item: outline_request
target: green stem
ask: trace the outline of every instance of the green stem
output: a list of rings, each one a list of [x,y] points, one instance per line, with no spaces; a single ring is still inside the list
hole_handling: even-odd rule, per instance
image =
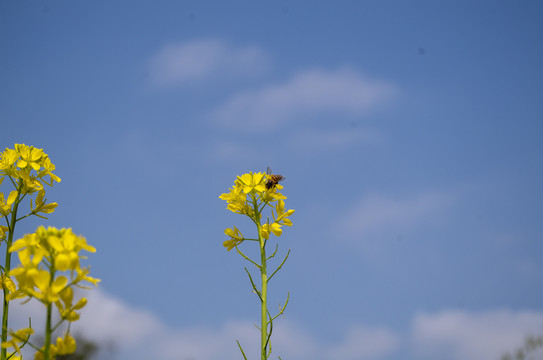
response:
[[[260,242],[261,262],[261,282],[262,280],[261,303],[261,360],[266,360],[267,356],[268,331],[267,308],[267,267],[266,260],[265,243],[263,238]]]
[[[50,351],[51,337],[53,331],[52,328],[52,303],[47,303],[47,313],[45,333],[44,356],[44,360],[49,360],[51,359],[50,355]],[[51,264],[49,268],[50,276],[49,287],[52,287],[55,277],[56,270],[54,264],[54,259],[51,253]]]
[[[266,243],[266,239],[263,238],[261,234],[261,226],[262,228],[260,211],[256,197],[253,194],[252,198],[253,204],[253,208],[255,215],[255,221],[257,228],[258,237],[260,248],[261,262],[260,266],[262,287],[260,292],[261,304],[261,360],[266,360],[267,358],[268,331],[267,290],[267,268],[265,247]]]
[[[6,250],[4,270],[3,276],[8,276],[11,268],[11,254],[9,251],[13,241],[15,225],[17,221],[17,213],[18,207],[20,200],[20,196],[23,184],[21,179],[19,186],[17,189],[17,196],[14,202],[9,227],[9,231],[7,240],[6,245]],[[9,290],[4,285],[3,292],[3,308],[2,327],[1,342],[7,341],[8,331],[9,302],[7,300],[7,295],[9,294]],[[2,348],[0,354],[0,359],[5,360],[7,355],[7,348]]]
[[[47,307],[46,329],[45,334],[44,355],[44,360],[50,360],[50,352],[51,334],[52,312],[52,304],[48,304]]]

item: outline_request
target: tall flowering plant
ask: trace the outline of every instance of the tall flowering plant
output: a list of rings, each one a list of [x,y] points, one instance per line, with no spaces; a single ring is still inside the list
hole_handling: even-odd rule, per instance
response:
[[[79,318],[77,311],[86,306],[87,298],[82,298],[74,303],[74,287],[84,287],[85,282],[96,285],[100,280],[89,277],[89,269],[80,266],[80,260],[85,258],[79,251],[95,252],[94,248],[86,243],[85,238],[75,235],[71,229],[60,229],[39,227],[35,233],[26,235],[17,241],[13,242],[16,224],[26,217],[35,216],[46,219],[45,214],[53,213],[58,203],[47,203],[44,185],[52,186],[62,180],[52,172],[55,167],[43,150],[22,144],[15,144],[14,149],[6,149],[0,156],[0,185],[7,179],[14,188],[7,197],[0,191],[0,214],[7,226],[0,225],[0,242],[5,248],[4,264],[0,266],[0,286],[3,291],[3,306],[0,360],[22,359],[21,348],[27,344],[36,350],[35,360],[52,360],[58,355],[73,353],[77,346],[69,331],[69,325],[64,337],[57,337],[56,345],[52,343],[52,333],[64,322],[71,323]],[[45,342],[43,346],[32,344],[29,340],[34,331],[30,323],[28,328],[15,331],[8,331],[9,301],[17,298],[36,299],[46,307]],[[19,215],[20,205],[25,197],[30,198],[30,207],[27,215]],[[11,262],[11,253],[17,253],[21,265],[12,269]],[[53,304],[58,310],[60,320],[53,324]],[[8,355],[8,348],[14,348]]]
[[[250,272],[245,268],[253,289],[261,301],[261,323],[259,328],[261,332],[260,351],[261,360],[267,360],[271,354],[272,349],[270,340],[273,328],[273,321],[284,312],[289,300],[288,294],[284,304],[276,315],[272,316],[267,308],[268,283],[272,278],[282,267],[290,254],[290,249],[280,264],[268,276],[268,260],[276,256],[278,249],[278,245],[269,257],[266,252],[266,247],[271,235],[278,237],[282,235],[282,226],[293,226],[290,217],[296,210],[286,210],[284,201],[287,197],[278,191],[284,188],[278,183],[283,177],[279,175],[273,175],[270,171],[266,174],[260,172],[254,173],[250,172],[237,177],[233,187],[229,189],[229,193],[223,193],[219,198],[227,202],[227,209],[235,213],[249,217],[256,227],[257,238],[246,238],[237,227],[227,228],[224,232],[230,238],[222,243],[228,251],[236,249],[237,253],[257,268],[260,273],[260,288],[256,285]],[[239,248],[246,240],[258,244],[260,255],[260,259],[252,259]],[[248,360],[239,341],[237,343],[245,360]],[[265,210],[269,210],[271,217],[265,215]]]

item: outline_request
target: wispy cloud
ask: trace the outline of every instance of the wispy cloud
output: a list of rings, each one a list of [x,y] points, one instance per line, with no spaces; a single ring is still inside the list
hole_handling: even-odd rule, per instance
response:
[[[387,329],[381,329],[365,328],[360,326],[356,326],[349,331],[346,337],[342,342],[327,349],[328,354],[327,359],[344,360],[373,359],[379,359],[389,354],[398,348],[399,342],[399,337],[391,331]]]
[[[235,47],[224,41],[213,39],[207,39],[181,43],[171,43],[162,47],[150,62],[150,76],[153,83],[159,86],[170,86],[201,81],[224,76],[251,76],[261,73],[267,66],[267,57],[261,49],[255,46]]]
[[[452,194],[444,192],[425,192],[403,197],[393,197],[385,195],[374,194],[361,198],[342,218],[338,226],[351,236],[356,236],[358,237],[383,231],[389,231],[403,232],[423,223],[426,224],[438,215],[451,206],[454,200]]]
[[[434,314],[421,313],[414,318],[412,331],[415,348],[419,355],[431,359],[471,360],[488,359],[499,359],[504,353],[513,351],[524,343],[525,336],[543,335],[543,312],[514,312],[503,310],[480,313],[471,313],[463,311],[446,311]]]
[[[336,116],[340,115],[357,116],[362,114],[392,97],[396,91],[396,87],[388,82],[368,79],[353,69],[345,68],[334,71],[314,70],[301,72],[285,83],[272,85],[253,91],[245,91],[234,96],[213,112],[212,117],[215,122],[225,127],[250,131],[259,131],[272,130],[296,121],[306,120],[310,116],[320,116],[324,114]]]

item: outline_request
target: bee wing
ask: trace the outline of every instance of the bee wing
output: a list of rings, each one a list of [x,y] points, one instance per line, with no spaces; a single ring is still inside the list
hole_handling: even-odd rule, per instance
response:
[[[267,175],[271,175],[272,173],[272,171],[270,167],[268,165],[266,173]]]

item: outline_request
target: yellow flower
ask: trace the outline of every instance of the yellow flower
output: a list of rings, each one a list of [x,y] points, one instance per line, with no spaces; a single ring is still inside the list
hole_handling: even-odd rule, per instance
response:
[[[3,171],[5,175],[12,175],[15,169],[14,163],[18,160],[19,156],[19,155],[16,150],[12,149],[6,148],[4,152],[0,155],[0,170],[2,170]]]
[[[53,170],[55,170],[55,166],[50,160],[48,156],[46,155],[43,159],[42,164],[40,165],[42,165],[44,169],[43,170],[39,172],[38,177],[43,180],[46,183],[51,186],[53,185],[53,181],[60,182],[61,180],[59,177],[52,173]],[[50,177],[50,181],[49,183],[44,180],[43,179],[43,177],[47,175],[51,176]]]
[[[33,214],[39,217],[46,218],[42,216],[41,216],[37,214],[38,212],[47,213],[51,213],[55,211],[55,208],[59,205],[56,203],[45,204],[47,199],[44,199],[45,191],[43,189],[38,192],[38,197],[37,195],[35,207],[32,206],[32,199],[31,202],[31,209]]]
[[[251,207],[247,203],[246,199],[246,195],[242,191],[243,187],[239,181],[237,181],[233,188],[231,188],[229,193],[224,193],[219,196],[220,199],[227,201],[227,209],[235,213],[242,214],[246,214],[251,213]]]
[[[75,282],[77,283],[82,281],[86,281],[96,286],[101,280],[99,279],[88,276],[88,275],[90,271],[88,268],[77,268],[76,270],[77,276],[74,281]],[[79,285],[77,286],[81,287],[83,286]]]
[[[28,146],[24,144],[15,144],[15,149],[20,157],[16,165],[21,169],[25,169],[29,166],[36,171],[40,169],[41,165],[40,166],[40,161],[44,155],[43,149],[34,148],[33,146]]]
[[[87,303],[87,298],[82,298],[74,305],[72,305],[73,299],[73,289],[70,287],[66,287],[59,295],[60,301],[55,302],[55,306],[56,305],[62,318],[67,320],[71,322],[79,320],[80,315],[74,311],[79,310],[83,308]]]
[[[0,192],[0,213],[4,216],[5,216],[9,215],[11,211],[11,207],[17,197],[17,191],[15,190],[11,192],[10,193],[6,202],[4,199],[4,194]]]
[[[50,160],[47,154],[41,149],[23,144],[15,144],[15,149],[6,149],[0,156],[0,175],[6,175],[18,179],[17,182],[23,181],[22,194],[33,193],[43,188],[42,182],[52,187],[54,181],[59,182],[62,180],[51,172],[56,168]],[[50,180],[48,182],[42,178],[49,174]]]
[[[261,226],[261,234],[262,238],[267,239],[269,239],[270,232],[274,234],[276,236],[280,236],[282,233],[281,225],[275,222],[270,224],[267,223]]]
[[[31,175],[29,171],[19,169],[18,171],[17,169],[15,176],[19,178],[23,183],[22,193],[24,194],[28,193],[31,194],[42,189],[43,189],[43,185],[38,181],[36,176],[35,175]]]
[[[9,231],[9,227],[1,225],[0,226],[0,242],[5,239],[6,236],[8,231]]]
[[[9,272],[9,275],[15,277],[18,283],[18,289],[9,293],[6,297],[10,300],[27,296],[34,288],[36,284],[35,281],[39,273],[39,265],[45,254],[44,250],[41,248],[34,249],[26,248],[19,251],[18,254],[20,265]],[[34,250],[34,254],[32,254],[32,250]]]
[[[263,193],[262,194],[262,200],[268,203],[275,201],[287,199],[288,198],[281,193],[277,192],[277,190],[280,185],[278,185],[272,189],[274,191],[270,190]]]
[[[47,232],[47,243],[50,248],[54,250],[54,258],[55,268],[61,271],[74,270],[79,267],[79,257],[78,252],[81,250],[85,250],[90,252],[94,252],[96,251],[94,247],[87,245],[85,237],[76,236],[71,229],[64,229],[58,230],[50,227]]]
[[[34,360],[44,360],[45,358],[44,354],[45,352],[45,346],[46,345],[42,346],[40,350],[36,352],[34,356]],[[49,351],[49,358],[52,359],[56,359],[57,351],[57,346],[53,344],[50,344]]]
[[[285,212],[285,204],[283,200],[279,200],[276,206],[276,211],[277,215],[276,222],[280,223],[280,224],[288,226],[292,226],[292,222],[291,221],[288,217],[292,215],[292,214],[296,211],[292,209]]]
[[[251,172],[238,176],[238,180],[242,183],[243,187],[243,192],[247,194],[253,191],[260,193],[266,191],[265,182],[266,184],[266,178],[264,173],[260,172],[254,173]]]
[[[29,340],[30,335],[34,333],[34,332],[32,328],[23,328],[25,329],[21,329],[14,332],[10,331],[10,333],[11,339],[5,342],[2,342],[1,347],[2,348],[8,348],[13,347],[18,354],[21,355],[20,349],[19,345]]]
[[[42,227],[39,227],[35,233],[29,234],[25,234],[22,238],[15,241],[9,249],[9,252],[13,252],[18,251],[22,249],[29,248],[33,251],[36,249],[41,248],[42,245],[40,237],[41,230],[46,230]]]
[[[34,297],[40,300],[46,304],[50,304],[59,300],[59,294],[66,286],[69,280],[63,276],[56,277],[51,284],[51,274],[46,270],[39,270],[37,275],[33,278],[35,279],[35,284],[39,291],[32,289],[28,289],[28,292]]]
[[[68,333],[67,332],[64,338],[58,337],[57,340],[56,346],[58,355],[62,355],[74,353],[76,350],[76,342],[74,338]]]
[[[0,282],[0,289],[8,289],[10,293],[16,291],[16,287],[14,283],[8,275],[7,277],[4,273],[1,277]]]
[[[244,241],[244,238],[240,231],[235,227],[234,228],[234,229],[229,228],[225,229],[224,234],[232,238],[229,240],[227,240],[223,242],[223,246],[227,248],[227,251],[229,251],[240,244]]]
[[[35,284],[34,282],[35,278],[38,274],[38,267],[41,261],[45,255],[44,249],[40,248],[33,249],[31,248],[26,248],[19,251],[18,254],[20,265],[10,271],[9,275],[16,277],[19,283],[19,288],[32,288]]]
[[[95,253],[95,248],[87,244],[86,239],[81,236],[76,236],[71,229],[60,229],[39,227],[34,234],[28,234],[14,242],[9,251],[18,253],[20,265],[10,271],[10,276],[15,276],[20,288],[15,292],[8,295],[10,299],[28,296],[33,296],[48,304],[58,300],[59,291],[63,290],[68,281],[63,275],[51,280],[50,271],[70,271],[70,283],[79,286],[79,282],[86,281],[96,285],[100,280],[88,276],[89,270],[80,268],[80,259],[85,257],[78,253],[83,250]],[[45,265],[49,271],[42,269]]]

